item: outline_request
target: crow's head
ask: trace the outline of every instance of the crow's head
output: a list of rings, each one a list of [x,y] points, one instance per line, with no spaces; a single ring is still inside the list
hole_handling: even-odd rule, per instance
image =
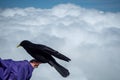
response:
[[[18,47],[22,46],[23,47],[28,45],[32,43],[31,42],[27,40],[23,40],[17,47]]]

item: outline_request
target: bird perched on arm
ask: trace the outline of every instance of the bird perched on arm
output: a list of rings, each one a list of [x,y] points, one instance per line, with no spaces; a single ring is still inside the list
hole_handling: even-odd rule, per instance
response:
[[[42,63],[47,63],[54,67],[63,77],[66,77],[70,74],[69,71],[58,63],[56,61],[53,57],[53,56],[60,59],[68,62],[72,60],[71,59],[62,54],[55,50],[45,45],[40,44],[36,44],[31,42],[27,40],[23,40],[18,46],[18,47],[21,46],[34,58]]]

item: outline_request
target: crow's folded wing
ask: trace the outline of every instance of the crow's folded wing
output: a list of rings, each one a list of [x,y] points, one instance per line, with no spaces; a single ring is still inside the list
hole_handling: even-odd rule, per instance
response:
[[[63,60],[69,62],[71,59],[62,54],[55,50],[49,47],[45,46],[43,49],[43,51],[51,55],[53,55],[53,56]]]

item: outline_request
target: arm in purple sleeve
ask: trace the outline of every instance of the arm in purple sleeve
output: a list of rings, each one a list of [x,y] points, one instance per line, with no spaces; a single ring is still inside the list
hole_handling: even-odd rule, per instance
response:
[[[17,80],[16,76],[12,73],[11,72],[7,80]]]

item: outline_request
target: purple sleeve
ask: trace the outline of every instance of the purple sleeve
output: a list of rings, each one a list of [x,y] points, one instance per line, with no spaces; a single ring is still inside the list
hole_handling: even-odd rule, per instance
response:
[[[26,80],[30,80],[33,70],[33,68],[28,61],[24,60],[26,61],[23,61],[23,64],[21,69],[20,67],[21,71],[20,73],[25,73],[23,74],[25,75],[21,74],[22,77],[23,75],[25,79]],[[23,68],[23,69],[22,70],[22,68]],[[22,78],[22,80],[23,80],[23,79]]]
[[[6,60],[1,60],[0,58],[0,80],[29,80],[32,74],[33,69],[29,62],[25,60],[26,61],[20,61]]]
[[[17,80],[15,75],[14,74],[12,70],[12,65],[14,64],[12,60],[10,59],[3,59],[5,60],[0,59],[0,69],[1,67],[0,71],[1,69],[0,74],[2,76],[2,80]],[[1,73],[1,71],[2,71],[2,72]]]
[[[9,75],[6,75],[6,73],[9,73],[9,69],[8,71],[4,71],[8,68],[9,68],[8,62],[5,61],[7,60],[2,60],[0,57],[0,79],[3,80],[4,80],[4,74],[5,76],[5,77]]]
[[[12,73],[10,73],[8,79],[9,80],[17,80],[16,76]]]
[[[3,80],[3,70],[1,66],[0,67],[0,80]]]

